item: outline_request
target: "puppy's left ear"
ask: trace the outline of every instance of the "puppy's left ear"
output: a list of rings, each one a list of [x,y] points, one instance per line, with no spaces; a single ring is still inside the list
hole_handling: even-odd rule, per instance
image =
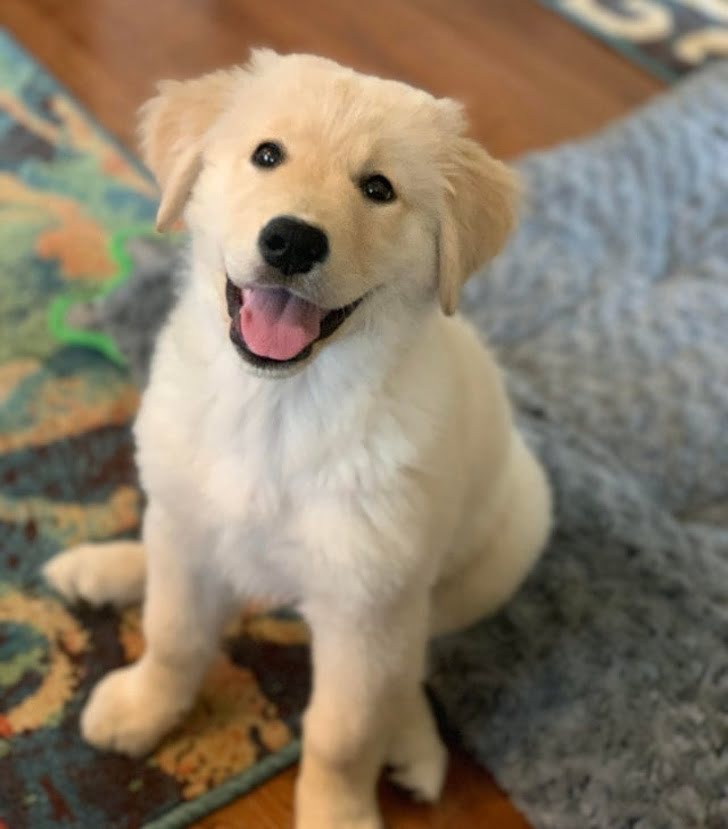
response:
[[[457,309],[461,287],[471,274],[500,251],[516,223],[519,191],[516,174],[503,163],[492,158],[476,141],[459,135],[452,141],[444,167],[446,186],[440,220],[439,247],[439,280],[438,285],[440,304],[445,314],[450,315]]]
[[[143,159],[154,175],[161,189],[161,199],[157,215],[157,229],[166,230],[180,215],[202,166],[202,150],[204,139],[209,129],[225,109],[245,70],[238,68],[233,70],[215,72],[186,82],[164,81],[157,86],[157,95],[142,106],[139,115],[139,131]]]

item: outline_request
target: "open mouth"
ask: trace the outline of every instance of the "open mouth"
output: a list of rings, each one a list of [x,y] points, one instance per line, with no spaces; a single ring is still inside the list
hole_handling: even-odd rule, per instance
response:
[[[244,358],[254,366],[263,368],[282,367],[303,361],[311,354],[314,344],[331,336],[361,303],[362,297],[345,307],[331,310],[321,308],[281,287],[251,287],[239,288],[228,277],[226,281],[226,297],[228,313],[230,317],[230,339]]]

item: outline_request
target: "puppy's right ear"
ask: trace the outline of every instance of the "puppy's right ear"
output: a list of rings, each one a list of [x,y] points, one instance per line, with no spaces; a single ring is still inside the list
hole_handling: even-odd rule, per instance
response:
[[[180,216],[202,166],[202,151],[205,135],[226,107],[245,70],[238,68],[233,70],[215,72],[186,82],[164,81],[157,86],[157,95],[142,106],[139,115],[139,129],[143,159],[154,175],[161,189],[161,199],[156,220],[157,230],[165,230]]]

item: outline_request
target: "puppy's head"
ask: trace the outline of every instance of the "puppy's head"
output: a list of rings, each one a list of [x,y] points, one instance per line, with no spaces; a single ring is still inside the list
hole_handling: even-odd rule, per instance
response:
[[[246,361],[257,369],[281,375],[303,365],[329,342],[352,333],[368,318],[407,314],[411,318],[437,298],[445,314],[455,311],[461,286],[470,273],[499,251],[515,220],[515,188],[513,174],[463,133],[465,124],[460,105],[399,83],[358,74],[325,59],[302,55],[281,56],[263,49],[254,53],[250,64],[185,82],[164,82],[140,113],[143,155],[162,189],[157,225],[164,230],[183,213],[209,277],[215,281],[232,341]]]

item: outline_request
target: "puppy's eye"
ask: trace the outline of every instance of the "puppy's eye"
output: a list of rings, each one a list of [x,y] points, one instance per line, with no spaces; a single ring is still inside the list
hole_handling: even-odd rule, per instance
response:
[[[369,199],[376,202],[389,202],[395,199],[396,195],[393,187],[389,180],[384,176],[380,174],[374,174],[363,179],[360,184],[361,189],[365,196]]]
[[[285,154],[283,148],[277,143],[268,141],[260,144],[255,150],[251,158],[253,164],[261,168],[273,168],[281,164],[285,158]]]

